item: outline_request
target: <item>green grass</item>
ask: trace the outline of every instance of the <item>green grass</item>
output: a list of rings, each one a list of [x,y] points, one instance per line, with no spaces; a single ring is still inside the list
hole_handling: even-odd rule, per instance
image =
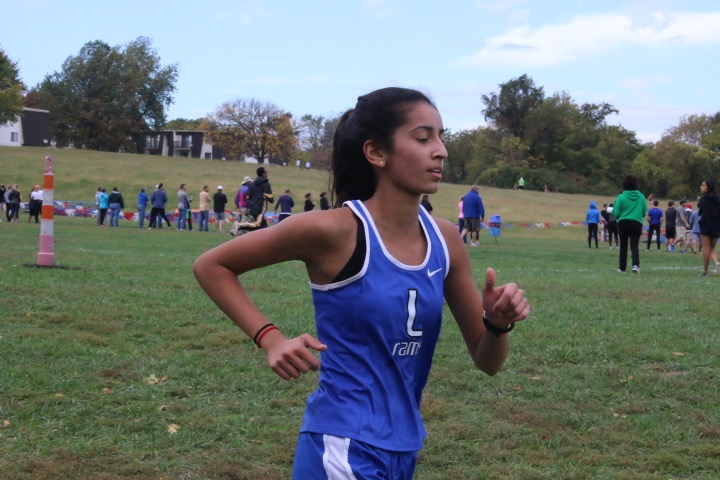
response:
[[[214,233],[139,230],[124,222],[121,229],[97,229],[93,219],[55,218],[55,254],[60,269],[33,268],[38,248],[38,227],[27,223],[0,223],[0,285],[3,297],[0,324],[0,478],[12,480],[80,479],[289,479],[296,436],[307,396],[316,385],[315,373],[287,383],[267,369],[265,357],[202,293],[191,274],[192,261],[201,253],[231,237]],[[534,312],[512,334],[512,352],[502,372],[491,378],[474,369],[457,328],[448,312],[422,408],[429,434],[419,460],[416,479],[715,479],[720,468],[720,404],[717,383],[720,367],[717,295],[720,276],[700,278],[700,256],[642,252],[640,276],[617,273],[617,250],[586,248],[584,227],[505,228],[497,243],[483,235],[480,249],[469,249],[477,281],[481,283],[486,266],[495,266],[500,282],[517,281],[526,291]],[[258,306],[289,335],[314,331],[310,291],[302,264],[288,263],[248,274],[244,280]],[[486,190],[486,202],[510,208],[506,221],[583,213],[589,197]],[[88,186],[100,181],[103,169],[84,171],[78,166],[97,153],[76,152],[79,164],[69,157],[62,161],[74,171],[56,179],[58,192],[84,192],[79,178],[90,178]],[[270,178],[297,191],[322,183],[323,174],[273,168]],[[440,215],[454,218],[454,197],[468,187],[444,185],[434,203]],[[171,181],[203,174],[188,162],[187,170],[156,167]],[[8,171],[8,149],[0,149],[0,166],[5,184],[22,170]],[[249,166],[214,162],[209,166],[241,172]],[[130,165],[130,171],[139,172],[146,166]],[[117,178],[108,176],[104,184],[115,184]]]

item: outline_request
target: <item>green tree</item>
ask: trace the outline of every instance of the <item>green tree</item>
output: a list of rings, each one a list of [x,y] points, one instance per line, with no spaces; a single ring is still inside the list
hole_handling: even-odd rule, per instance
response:
[[[268,158],[275,163],[282,164],[286,163],[290,164],[291,160],[297,155],[298,146],[296,131],[292,121],[292,115],[286,112],[275,117],[271,123],[273,133],[268,140]]]
[[[483,112],[485,119],[489,121],[504,134],[507,134],[524,139],[528,115],[542,103],[545,97],[543,87],[537,87],[531,78],[525,74],[499,85],[499,91],[482,96],[482,100],[485,105]]]
[[[621,126],[606,126],[600,127],[598,143],[595,148],[604,161],[593,171],[591,183],[597,186],[598,192],[611,192],[620,188],[623,179],[632,168],[633,162],[645,148],[637,138],[635,132],[628,130]]]
[[[291,115],[272,103],[264,103],[254,99],[238,99],[233,101],[223,103],[215,112],[208,117],[209,128],[208,133],[212,142],[224,152],[228,158],[237,159],[242,159],[246,156],[254,157],[260,163],[264,163],[268,160],[283,161],[291,161],[297,149],[297,138],[291,123]]]
[[[586,103],[581,106],[580,110],[585,119],[595,126],[598,127],[606,125],[606,118],[611,114],[617,114],[620,112],[613,106],[604,102],[601,104],[594,104]]]
[[[707,177],[716,177],[720,172],[716,154],[707,148],[676,141],[670,136],[666,135],[658,142],[641,153],[634,162],[633,169],[646,190],[655,194],[672,198],[693,198],[698,192],[700,183]]]
[[[0,125],[10,122],[17,121],[22,111],[23,105],[23,92],[26,88],[20,79],[16,61],[13,63],[3,50],[0,48]]]
[[[711,124],[712,124],[710,133],[709,133],[703,137],[702,142],[703,146],[713,151],[717,154],[720,154],[720,111],[711,117]]]
[[[328,169],[330,165],[330,160],[334,133],[340,117],[327,118],[322,116],[315,116],[307,114],[302,116],[298,125],[299,143],[305,159],[310,161],[313,165]]]
[[[149,38],[140,37],[124,46],[112,47],[101,41],[90,42],[84,45],[78,55],[67,59],[59,72],[49,75],[35,88],[30,97],[36,106],[50,110],[50,121],[51,131],[59,145],[72,144],[95,150],[142,152],[145,133],[158,130],[166,121],[166,108],[172,103],[178,74],[176,65],[162,66]]]
[[[447,159],[444,163],[443,172],[443,181],[460,184],[465,183],[467,175],[466,170],[474,155],[475,149],[475,130],[464,130],[459,132],[446,132],[444,141],[448,155]]]
[[[707,115],[688,115],[682,117],[679,121],[678,125],[671,127],[664,132],[663,136],[668,138],[675,142],[680,142],[695,146],[701,146],[705,137],[713,132],[713,118]]]
[[[697,194],[700,183],[707,177],[720,177],[720,160],[717,150],[711,149],[716,116],[698,115],[689,115],[681,118],[678,125],[668,128],[659,142],[646,146],[633,163],[633,169],[646,190],[660,196],[675,198],[685,197],[692,198]]]
[[[631,144],[637,145],[636,139],[623,135],[607,126],[606,118],[619,110],[607,103],[577,105],[568,93],[560,92],[546,97],[542,88],[537,86],[531,78],[524,75],[500,85],[500,91],[482,96],[486,107],[484,112],[493,129],[501,136],[501,140],[487,144],[495,153],[493,163],[486,166],[479,178],[484,182],[503,187],[512,185],[520,175],[524,176],[527,188],[540,188],[546,184],[566,192],[592,191],[600,193],[617,187],[611,185],[615,178],[614,171],[630,164],[634,157],[627,156],[638,152]],[[621,139],[630,143],[623,146],[617,145]]]
[[[205,129],[206,125],[206,118],[194,119],[190,119],[178,118],[170,121],[163,125],[161,129],[164,130],[193,130],[200,131]]]

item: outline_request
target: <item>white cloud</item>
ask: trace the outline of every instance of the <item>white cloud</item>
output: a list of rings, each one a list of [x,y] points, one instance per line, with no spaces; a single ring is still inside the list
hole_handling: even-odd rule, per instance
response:
[[[484,46],[475,53],[459,61],[462,66],[548,66],[567,62],[585,56],[611,51],[622,45],[644,45],[652,47],[678,43],[685,45],[703,43],[720,43],[720,12],[665,15],[655,12],[637,22],[628,15],[602,14],[577,17],[567,23],[532,27],[527,25],[511,29],[503,34],[487,39]]]

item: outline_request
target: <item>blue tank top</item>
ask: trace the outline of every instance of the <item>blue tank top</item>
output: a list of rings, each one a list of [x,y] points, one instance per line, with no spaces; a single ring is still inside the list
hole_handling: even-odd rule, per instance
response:
[[[358,274],[340,282],[324,285],[311,284],[319,340],[329,347],[322,353],[318,387],[308,399],[301,431],[347,437],[391,451],[416,451],[422,448],[426,433],[420,414],[421,395],[427,380],[440,331],[444,301],[443,286],[449,267],[449,255],[444,239],[432,217],[420,206],[418,219],[428,244],[425,258],[419,266],[406,265],[393,258],[385,248],[372,218],[362,202],[346,202],[365,227],[366,249],[364,264]]]

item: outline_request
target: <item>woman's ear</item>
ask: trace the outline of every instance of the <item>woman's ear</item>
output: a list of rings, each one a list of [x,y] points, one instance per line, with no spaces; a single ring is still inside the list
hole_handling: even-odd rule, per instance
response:
[[[370,164],[381,168],[384,167],[387,156],[385,150],[381,147],[373,140],[366,140],[363,145],[363,149],[365,156]]]

